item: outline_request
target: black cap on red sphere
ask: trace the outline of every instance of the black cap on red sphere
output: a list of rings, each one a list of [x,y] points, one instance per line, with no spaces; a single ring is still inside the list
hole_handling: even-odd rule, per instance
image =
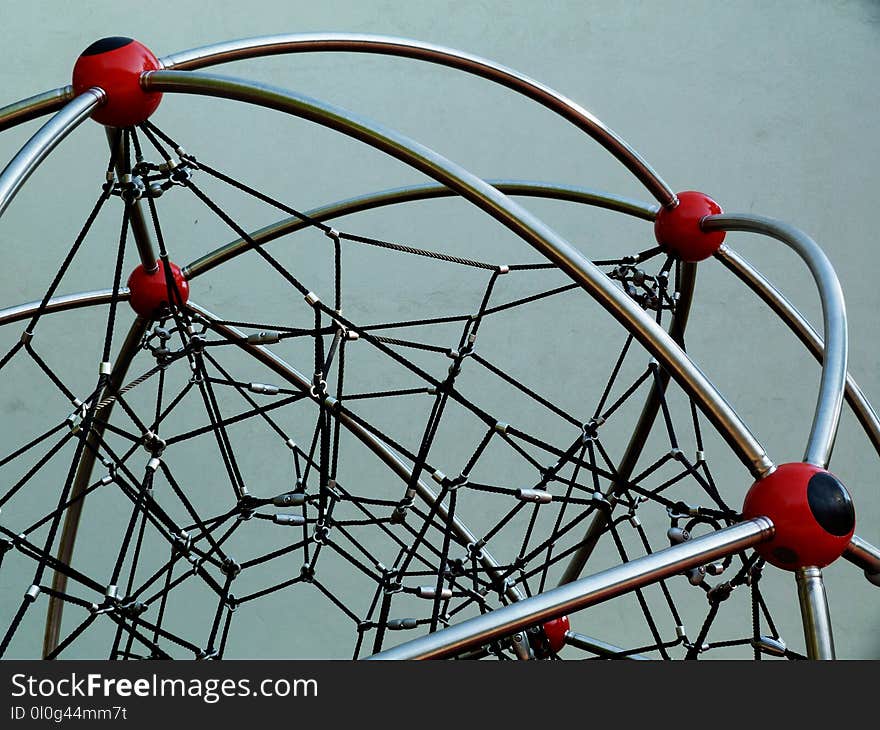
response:
[[[80,55],[83,56],[92,56],[115,50],[134,42],[132,38],[117,36],[101,38],[89,45]]]
[[[807,463],[789,463],[780,465],[771,473],[755,483],[748,492],[744,501],[743,514],[745,518],[768,517],[774,524],[774,534],[771,539],[757,546],[756,550],[772,564],[790,570],[811,566],[824,567],[840,557],[849,545],[855,526],[855,510],[849,494],[838,478],[823,468]]]
[[[853,531],[855,523],[855,510],[851,497],[838,479],[828,472],[818,472],[810,478],[807,488],[807,498],[810,509],[817,523],[825,530],[832,535],[841,536],[849,535]]]
[[[124,127],[136,125],[148,119],[158,106],[162,97],[161,93],[145,91],[141,84],[141,77],[146,72],[161,69],[161,64],[155,55],[145,46],[132,38],[114,36],[101,39],[88,46],[78,58],[74,67],[72,83],[75,94],[79,95],[91,88],[98,88],[104,92],[104,103],[91,114],[96,121],[109,126]]]

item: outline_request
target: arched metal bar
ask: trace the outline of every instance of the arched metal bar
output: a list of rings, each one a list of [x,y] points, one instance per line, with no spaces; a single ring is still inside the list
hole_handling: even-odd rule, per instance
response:
[[[500,222],[529,243],[578,283],[630,332],[672,375],[691,396],[753,475],[759,478],[774,466],[761,446],[729,404],[700,370],[662,328],[582,254],[540,220],[487,183],[429,149],[395,132],[387,130],[338,108],[286,90],[233,78],[195,72],[154,71],[144,73],[141,79],[143,88],[153,91],[187,93],[227,98],[274,109],[312,121],[360,140],[404,162],[449,187]]]
[[[37,131],[20,150],[0,174],[0,216],[4,212],[23,184],[57,145],[80,124],[88,118],[92,111],[104,101],[104,92],[96,87],[86,91],[68,103]]]
[[[456,50],[408,39],[366,34],[312,33],[308,34],[287,34],[228,41],[165,56],[159,60],[166,69],[191,70],[233,61],[272,55],[314,52],[342,52],[378,54],[416,59],[455,68],[505,86],[537,102],[565,118],[594,139],[631,171],[661,205],[672,208],[678,203],[676,195],[643,158],[618,135],[588,111],[570,99],[550,88],[512,69],[483,58]]]
[[[107,304],[113,299],[113,289],[104,289],[57,296],[53,297],[46,302],[43,312],[47,314]],[[38,311],[41,301],[36,300],[29,302],[7,307],[0,311],[0,326],[28,319]],[[118,300],[123,301],[128,299],[129,293],[127,289],[121,287]]]
[[[622,649],[604,642],[601,642],[591,637],[587,637],[577,632],[569,630],[564,637],[565,644],[576,647],[580,649],[592,652],[598,656],[613,659],[618,659],[642,661],[650,660],[646,656],[638,654],[624,654]]]
[[[530,181],[489,179],[485,181],[506,195],[554,199],[596,206],[653,222],[659,209],[656,205],[650,206],[635,200],[585,188]],[[312,221],[323,222],[360,212],[403,203],[456,196],[456,192],[444,185],[428,183],[386,190],[355,197],[309,210],[304,215]],[[193,279],[251,248],[250,244],[239,238],[204,255],[182,268],[182,273],[188,279]],[[292,216],[260,229],[250,234],[251,239],[259,246],[310,226],[308,221]]]
[[[823,340],[813,327],[789,300],[742,256],[724,244],[715,255],[718,260],[763,300],[783,321],[821,364],[824,359],[825,346]],[[880,454],[880,419],[854,378],[847,372],[845,387],[845,398],[879,456]]]
[[[368,658],[376,660],[405,660],[446,658],[499,638],[627,593],[688,569],[747,549],[771,538],[775,530],[767,517],[758,517],[653,553],[553,589],[386,650]]]
[[[856,535],[854,535],[844,557],[854,564],[863,569],[865,576],[870,583],[880,587],[880,549],[879,549]]]
[[[777,239],[791,248],[804,260],[817,284],[822,305],[825,346],[818,400],[804,456],[804,461],[824,468],[828,465],[836,436],[845,391],[847,372],[847,334],[845,306],[842,289],[833,267],[825,254],[815,241],[795,227],[774,219],[750,214],[721,214],[705,217],[701,222],[702,229],[708,231],[742,231],[761,234]]]
[[[47,91],[5,106],[0,109],[0,132],[31,120],[59,110],[74,97],[72,86],[68,85]]]

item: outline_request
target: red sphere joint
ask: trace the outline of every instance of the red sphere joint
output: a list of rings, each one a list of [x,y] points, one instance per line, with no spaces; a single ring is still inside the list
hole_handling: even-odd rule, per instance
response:
[[[675,208],[661,208],[656,218],[654,227],[656,240],[665,251],[686,262],[695,263],[712,256],[722,244],[725,237],[725,231],[704,231],[701,227],[701,222],[704,217],[722,213],[722,209],[713,199],[702,193],[694,191],[685,191],[677,195],[679,202]]]
[[[756,482],[750,489],[744,501],[743,514],[746,518],[765,516],[771,519],[776,530],[772,539],[757,546],[756,551],[770,563],[780,568],[791,570],[809,566],[824,567],[839,558],[850,543],[855,527],[855,510],[850,496],[840,481],[825,469],[806,463],[789,463],[778,466],[771,474]]]
[[[157,58],[147,47],[135,40],[123,37],[110,37],[96,41],[83,51],[75,63],[72,83],[75,94],[78,95],[93,87],[100,87],[106,94],[105,102],[93,112],[92,116],[95,121],[108,126],[123,127],[136,125],[150,117],[161,101],[162,94],[158,92],[147,92],[141,87],[140,80],[142,72],[161,69],[161,64]]]
[[[539,631],[535,634],[529,634],[532,647],[537,654],[542,656],[547,654],[549,648],[549,653],[556,654],[566,645],[565,637],[570,628],[570,623],[567,616],[563,616],[546,622],[540,627],[542,631]]]
[[[146,271],[143,265],[139,265],[131,274],[127,284],[130,294],[129,303],[138,315],[149,318],[154,316],[163,309],[169,307],[169,302],[178,303],[186,303],[189,296],[189,285],[178,266],[170,262],[170,271],[174,286],[179,294],[179,298],[171,291],[166,278],[163,262],[159,261],[156,270],[152,272]]]

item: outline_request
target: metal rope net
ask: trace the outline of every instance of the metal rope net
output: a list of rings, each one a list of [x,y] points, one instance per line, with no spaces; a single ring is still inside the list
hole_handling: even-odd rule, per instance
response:
[[[8,648],[39,595],[64,605],[69,620],[46,656],[62,656],[103,625],[109,625],[107,655],[113,658],[234,656],[236,628],[247,641],[249,609],[279,593],[295,603],[302,592],[321,598],[320,612],[336,612],[348,626],[350,656],[359,657],[551,587],[559,581],[571,555],[598,534],[608,561],[624,561],[737,521],[737,514],[717,489],[703,443],[703,425],[692,401],[673,390],[661,368],[622,333],[615,354],[604,353],[606,379],[561,402],[542,393],[542,384],[495,360],[486,339],[513,326],[521,311],[583,298],[550,264],[528,261],[501,264],[451,256],[439,250],[363,236],[319,223],[192,155],[154,124],[125,132],[123,173],[109,174],[94,208],[27,327],[29,338],[12,346],[2,364],[26,357],[76,410],[61,412],[44,434],[4,456],[0,469],[26,471],[0,498],[4,519],[55,458],[71,461],[57,504],[30,524],[2,524],[7,564],[26,558],[36,567],[31,586],[5,632],[1,647]],[[115,382],[104,372],[90,392],[77,394],[65,381],[64,369],[39,354],[43,311],[107,200],[120,201],[123,216],[115,270],[121,272],[134,190],[144,190],[161,260],[169,261],[160,214],[166,192],[189,196],[224,222],[289,290],[286,316],[257,322],[219,319],[183,301],[169,278],[168,305],[142,329],[127,376]],[[728,647],[747,647],[758,656],[781,641],[760,589],[761,559],[743,553],[634,594],[644,640],[627,647],[575,633],[571,642],[593,657],[693,656]],[[406,258],[406,266],[447,266],[470,270],[471,295],[457,312],[377,322],[348,315],[346,262],[359,254]],[[310,224],[322,236],[296,247],[301,257],[319,262],[331,294],[328,304],[265,247],[257,244],[208,190],[209,182],[219,183]],[[677,309],[682,265],[652,246],[600,264],[627,294],[664,326]],[[79,569],[75,551],[64,563],[53,556],[54,538],[71,510],[96,509],[109,491],[129,505],[106,531],[107,570]],[[656,439],[634,473],[623,475],[603,435],[619,421],[631,430],[634,411],[652,387],[661,400]],[[341,425],[344,416],[402,459],[407,478],[391,480],[381,492],[359,489],[358,468],[346,471],[346,457],[355,447]],[[312,371],[297,384],[269,382],[267,369],[242,353],[255,346],[276,351],[287,345],[307,353]],[[177,476],[176,463],[192,444],[212,443],[222,475],[211,492]],[[275,490],[242,465],[241,451],[252,449],[251,441],[274,441],[288,464]],[[713,619],[737,587],[753,613],[753,625],[740,636],[710,637]],[[108,303],[100,362],[110,362],[123,288],[117,274]],[[393,400],[418,414],[419,427],[407,433],[384,425],[381,413]],[[174,606],[198,594],[203,620],[189,630],[175,625]],[[705,617],[688,628],[679,604],[693,593],[704,594]],[[489,379],[520,400],[499,410],[482,402]],[[86,452],[98,466],[90,483],[74,494],[70,485]],[[529,644],[532,654],[555,658],[560,650],[536,626]],[[508,658],[523,649],[501,640],[470,654]],[[451,419],[459,442],[455,460],[436,447]],[[382,372],[380,386],[369,390],[357,378],[364,370]],[[425,500],[424,482],[432,483],[433,497]],[[307,426],[293,431],[290,418]]]
[[[749,548],[772,538],[776,526],[764,516],[743,519],[740,491],[717,483],[713,464],[730,457],[760,480],[776,469],[742,421],[686,353],[685,334],[697,269],[648,235],[614,246],[619,253],[591,261],[503,193],[588,203],[651,221],[685,204],[622,139],[572,101],[516,72],[470,55],[408,40],[332,35],[255,39],[174,55],[133,74],[139,104],[155,108],[157,90],[222,96],[295,114],[366,142],[443,183],[363,196],[304,213],[282,194],[260,189],[152,122],[118,106],[118,91],[95,78],[0,109],[0,129],[63,107],[20,151],[0,178],[0,213],[39,164],[89,113],[109,120],[110,155],[91,210],[40,301],[0,311],[0,332],[8,338],[0,376],[14,390],[18,371],[38,377],[44,427],[0,454],[0,571],[25,594],[0,621],[0,654],[132,658],[284,656],[661,659],[724,656],[826,658],[834,654],[820,571],[811,565],[797,573],[807,650],[788,648],[763,559]],[[440,63],[500,83],[553,110],[601,143],[652,192],[663,207],[565,186],[504,180],[491,186],[412,140],[334,107],[276,88],[197,72],[166,71],[267,54],[318,50],[384,53]],[[747,230],[778,238],[802,255],[819,284],[825,318],[825,344],[784,297],[725,246],[716,255],[778,312],[823,363],[823,378],[805,462],[826,466],[845,392],[871,438],[877,417],[846,371],[846,325],[839,285],[824,255],[806,235],[766,218],[709,215],[703,231]],[[514,250],[502,259],[429,228],[399,238],[331,224],[334,217],[458,193],[543,253]],[[100,221],[116,215],[109,290],[59,295]],[[181,205],[237,239],[178,268],[173,220]],[[880,554],[854,535],[845,556],[876,583]],[[586,292],[617,320],[578,330],[576,313],[591,304]],[[80,58],[141,48],[128,38],[95,43]],[[64,330],[78,333],[74,352],[57,353],[51,339]],[[433,296],[417,284],[454,281],[454,296]],[[560,381],[556,362],[579,362],[583,375]],[[523,350],[539,355],[540,370],[523,367]],[[28,321],[23,333],[9,336],[11,323]],[[134,250],[140,263],[125,286]],[[613,597],[612,621],[599,604]],[[221,305],[205,307],[212,286]],[[562,618],[562,604],[585,612]]]

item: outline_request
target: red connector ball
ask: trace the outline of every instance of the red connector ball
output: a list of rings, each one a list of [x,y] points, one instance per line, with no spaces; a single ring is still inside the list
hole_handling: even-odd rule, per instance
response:
[[[176,298],[170,293],[166,280],[163,262],[159,260],[157,269],[152,272],[147,272],[143,265],[139,265],[132,273],[128,280],[128,286],[130,293],[129,303],[137,314],[143,317],[152,317],[161,309],[168,306],[169,302],[177,302]],[[180,295],[180,299],[184,304],[189,298],[189,285],[178,266],[170,262],[170,269],[174,283]]]
[[[679,204],[674,208],[661,208],[655,220],[655,237],[662,248],[667,252],[686,262],[698,262],[712,256],[722,244],[725,237],[725,231],[706,232],[701,229],[700,222],[705,216],[720,214],[723,210],[714,200],[702,193],[694,191],[686,191],[678,194]]]
[[[840,557],[851,541],[855,526],[855,513],[852,501],[847,491],[838,479],[822,468],[804,463],[787,463],[779,466],[769,475],[755,483],[746,495],[743,510],[744,518],[765,516],[771,519],[775,527],[775,533],[772,539],[757,546],[756,550],[771,564],[789,570],[810,566],[823,567]]]
[[[93,87],[102,88],[106,95],[105,103],[93,112],[92,117],[101,124],[119,127],[133,126],[144,121],[157,109],[162,97],[160,92],[145,92],[139,83],[142,72],[161,69],[161,65],[156,56],[142,44],[129,38],[119,37],[108,37],[91,44],[78,58],[73,70],[73,90],[78,95]]]
[[[554,654],[558,653],[565,645],[565,635],[570,629],[570,624],[567,616],[563,616],[546,622],[542,625],[543,633],[543,637],[540,632],[530,636],[530,641],[532,648],[542,656],[546,654],[547,648]]]
[[[543,628],[551,649],[554,653],[558,653],[565,645],[565,635],[570,629],[570,624],[568,616],[563,616],[544,623]]]

